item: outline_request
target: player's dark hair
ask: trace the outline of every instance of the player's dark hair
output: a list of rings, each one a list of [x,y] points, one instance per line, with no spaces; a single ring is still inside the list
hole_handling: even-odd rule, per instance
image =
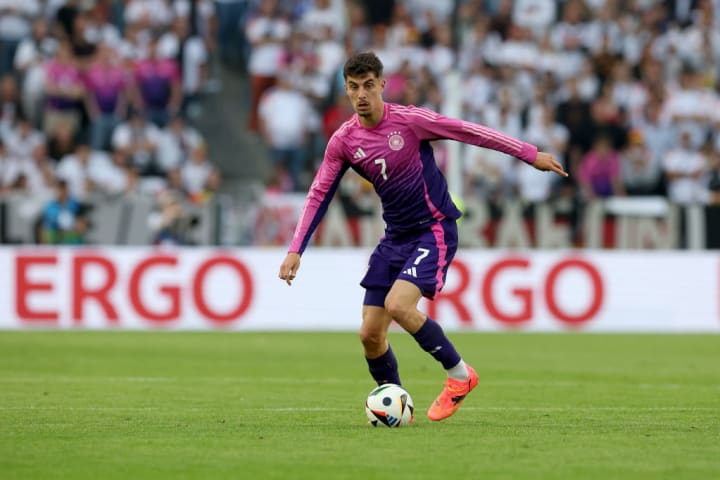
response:
[[[363,52],[351,56],[346,62],[343,69],[343,75],[346,80],[348,76],[357,77],[362,76],[368,73],[373,73],[378,78],[382,77],[383,69],[383,64],[374,52]]]

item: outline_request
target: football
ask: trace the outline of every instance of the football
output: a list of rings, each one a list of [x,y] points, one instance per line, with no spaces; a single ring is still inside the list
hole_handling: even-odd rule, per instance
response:
[[[367,398],[365,407],[367,416],[370,423],[374,426],[382,425],[391,428],[405,426],[412,424],[414,420],[414,404],[408,392],[398,385],[394,384],[384,384],[377,387],[370,392]]]

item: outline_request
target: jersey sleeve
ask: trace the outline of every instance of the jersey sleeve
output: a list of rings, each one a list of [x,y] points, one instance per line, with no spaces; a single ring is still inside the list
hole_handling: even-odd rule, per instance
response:
[[[289,248],[289,253],[303,253],[309,241],[317,226],[326,212],[329,204],[344,174],[350,166],[344,161],[342,152],[341,141],[334,134],[327,145],[323,161],[316,174],[308,193]]]
[[[454,118],[447,117],[425,108],[412,106],[405,109],[403,115],[407,117],[407,122],[420,140],[428,140],[449,139],[498,151],[514,156],[530,164],[534,162],[537,156],[538,148],[531,144],[522,141],[486,126]]]

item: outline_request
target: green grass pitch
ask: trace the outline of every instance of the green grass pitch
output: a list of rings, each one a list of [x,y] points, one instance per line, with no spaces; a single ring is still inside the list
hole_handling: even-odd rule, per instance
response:
[[[477,368],[482,381],[455,416],[439,424],[427,420],[424,413],[444,381],[444,371],[405,334],[393,333],[390,340],[399,359],[402,378],[416,405],[416,424],[402,429],[373,428],[366,423],[363,400],[373,387],[355,333],[0,332],[0,477],[4,479],[408,479],[720,479],[720,335],[449,334],[466,360]]]

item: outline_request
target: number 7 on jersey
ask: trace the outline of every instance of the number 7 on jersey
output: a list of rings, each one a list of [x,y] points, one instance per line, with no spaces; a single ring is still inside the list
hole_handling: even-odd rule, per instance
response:
[[[381,165],[381,174],[384,180],[387,180],[388,178],[386,171],[387,167],[386,166],[386,162],[385,158],[375,159],[374,163],[378,165]]]

